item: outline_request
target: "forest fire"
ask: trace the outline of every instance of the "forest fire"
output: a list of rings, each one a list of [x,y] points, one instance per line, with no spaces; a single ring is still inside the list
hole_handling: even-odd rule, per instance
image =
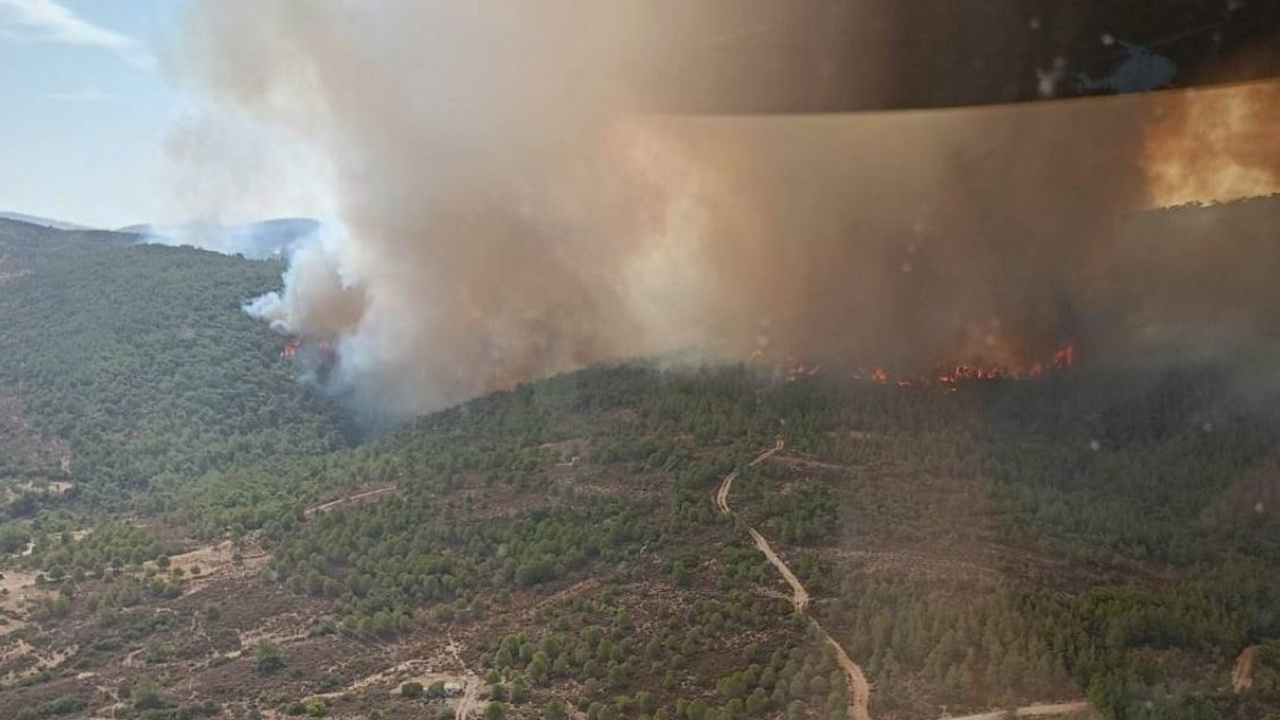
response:
[[[891,384],[901,387],[938,385],[953,391],[958,384],[999,380],[1016,380],[1040,376],[1047,373],[1068,368],[1075,364],[1075,344],[1069,343],[1055,350],[1047,359],[1007,365],[1001,364],[960,363],[941,369],[934,374],[916,376],[896,375],[882,366],[871,369],[859,368],[853,372],[853,379],[886,385]]]
[[[297,352],[303,342],[299,336],[293,336],[288,339],[286,344],[279,353],[280,359],[285,359],[293,357]]]
[[[308,341],[301,336],[290,336],[279,355],[281,359],[287,359],[295,357],[305,348],[319,354],[319,358],[326,359],[334,355],[334,346],[331,340]]]
[[[1146,173],[1150,206],[1161,207],[1222,202],[1280,193],[1280,172],[1274,143],[1269,141],[1280,118],[1280,84],[1271,81],[1174,94],[1160,98],[1155,106],[1155,116],[1144,135],[1142,162]]]
[[[821,372],[822,365],[807,365],[801,361],[796,361],[788,368],[786,376],[786,382],[794,382],[802,378],[816,375]]]
[[[1004,380],[1019,380],[1037,377],[1072,367],[1076,361],[1076,351],[1074,343],[1066,343],[1044,358],[1022,362],[998,363],[964,362],[941,366],[932,372],[921,374],[898,374],[884,366],[858,367],[851,372],[852,379],[882,385],[892,385],[900,387],[939,387],[953,392],[958,385],[981,382]],[[824,366],[791,358],[784,364],[783,381],[793,383],[822,373]],[[764,353],[757,351],[751,357],[752,362],[764,359]]]

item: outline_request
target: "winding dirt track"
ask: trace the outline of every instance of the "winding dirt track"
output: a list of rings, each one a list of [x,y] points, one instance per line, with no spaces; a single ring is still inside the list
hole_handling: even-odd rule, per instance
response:
[[[843,648],[807,610],[810,603],[810,595],[791,570],[773,549],[765,537],[752,527],[746,526],[755,546],[781,574],[792,590],[792,603],[797,613],[805,614],[826,643],[834,650],[838,662],[848,678],[851,690],[848,717],[852,720],[872,720],[869,712],[870,686],[860,666],[853,662]],[[972,715],[949,717],[945,720],[1001,720],[1009,716],[1031,718],[1078,714],[1086,713],[1091,709],[1087,702],[1080,701],[1059,703],[1040,703],[1012,709],[988,711]],[[734,471],[724,477],[713,498],[716,509],[723,515],[734,515],[729,503],[729,497],[738,472]],[[753,467],[767,460],[784,449],[786,443],[780,437],[774,446],[764,451],[750,462],[748,467]]]
[[[792,571],[776,553],[763,535],[751,527],[746,527],[756,547],[780,573],[792,589],[792,603],[797,613],[805,614],[827,644],[833,648],[838,662],[848,678],[851,690],[848,715],[851,720],[872,720],[869,711],[870,686],[862,670],[820,624],[815,618],[806,612],[810,602],[809,594]],[[730,472],[723,480],[714,497],[714,502],[719,512],[726,515],[733,515],[729,502],[729,497],[737,472]],[[753,467],[767,460],[785,447],[784,439],[779,438],[774,446],[764,451],[749,463],[748,467]]]

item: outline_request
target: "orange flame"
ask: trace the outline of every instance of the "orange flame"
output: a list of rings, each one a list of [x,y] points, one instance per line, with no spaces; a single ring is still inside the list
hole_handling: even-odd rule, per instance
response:
[[[294,336],[289,338],[286,344],[279,353],[281,359],[285,359],[293,357],[301,345],[302,341],[300,337]]]
[[[1273,136],[1280,123],[1280,82],[1261,82],[1215,89],[1188,91],[1157,98],[1155,109],[1155,118],[1144,134],[1143,163],[1150,205],[1160,207],[1224,202],[1280,193],[1280,156]]]
[[[817,365],[809,366],[799,361],[795,361],[788,370],[786,377],[786,382],[793,382],[804,377],[817,375],[821,370],[821,365]]]
[[[960,363],[942,370],[931,376],[912,377],[891,375],[884,367],[877,367],[869,372],[863,369],[856,370],[852,375],[855,380],[869,381],[878,384],[893,384],[900,387],[919,385],[926,386],[937,383],[949,390],[954,390],[957,384],[1007,379],[1012,380],[1039,376],[1048,371],[1065,369],[1075,365],[1075,344],[1066,344],[1053,352],[1047,361],[1034,361],[1023,364],[1005,365],[987,365]]]
[[[328,339],[324,339],[316,341],[306,340],[300,336],[291,336],[286,343],[280,352],[280,358],[285,359],[294,357],[302,348],[305,343],[309,348],[319,352],[321,356],[326,357],[330,356],[334,354],[334,345],[332,340]]]

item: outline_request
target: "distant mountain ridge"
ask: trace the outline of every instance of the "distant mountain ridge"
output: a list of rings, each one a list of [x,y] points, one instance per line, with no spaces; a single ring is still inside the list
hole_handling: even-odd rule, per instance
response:
[[[140,224],[123,227],[118,232],[138,234],[147,242],[171,245],[189,245],[224,253],[258,259],[287,256],[298,243],[316,234],[322,227],[322,222],[311,218],[280,218],[239,225],[224,225],[208,222],[199,222],[176,224]]]
[[[34,215],[15,212],[8,212],[0,211],[0,219],[7,219],[60,230],[89,230],[96,229],[91,227]]]
[[[297,244],[313,236],[324,227],[318,219],[300,217],[277,218],[235,225],[225,225],[213,222],[165,223],[140,223],[109,230],[24,213],[0,211],[0,219],[24,223],[38,227],[64,231],[94,231],[111,232],[139,237],[143,242],[177,246],[191,246],[231,255],[240,255],[251,259],[286,258]]]

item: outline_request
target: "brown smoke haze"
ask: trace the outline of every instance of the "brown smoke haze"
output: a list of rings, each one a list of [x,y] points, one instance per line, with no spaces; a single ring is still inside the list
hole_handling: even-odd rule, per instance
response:
[[[1240,85],[1232,88],[1199,91],[1157,103],[1157,114],[1146,130],[1143,163],[1147,171],[1149,190],[1153,204],[1164,207],[1213,201],[1221,202],[1280,193],[1280,85],[1273,81]]]
[[[294,257],[282,290],[250,306],[282,332],[335,343],[338,358],[330,381],[392,416],[421,412],[528,379],[601,361],[688,351],[713,359],[816,362],[921,372],[952,362],[1023,363],[1044,358],[1068,341],[1098,359],[1163,344],[1185,349],[1223,341],[1269,344],[1276,331],[1274,206],[1221,217],[1137,213],[1152,206],[1265,194],[1277,189],[1276,92],[1245,88],[987,109],[857,115],[681,118],[645,115],[640,100],[653,83],[679,81],[645,74],[677,34],[641,3],[519,2],[388,4],[378,12],[341,0],[208,0],[194,12],[187,72],[218,101],[294,138],[333,165],[332,202],[343,229]],[[1245,107],[1227,121],[1209,106]]]

